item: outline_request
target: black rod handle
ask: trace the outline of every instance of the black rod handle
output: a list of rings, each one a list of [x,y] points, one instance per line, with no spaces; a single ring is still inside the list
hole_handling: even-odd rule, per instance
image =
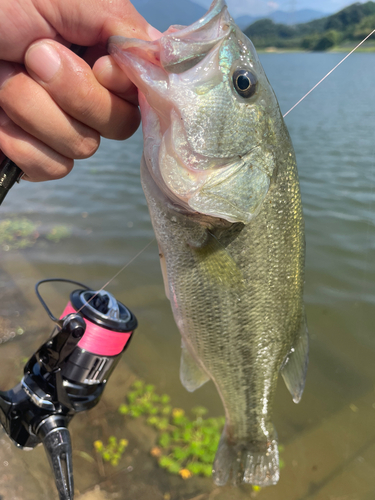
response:
[[[4,160],[0,163],[0,206],[7,194],[14,184],[19,181],[23,173],[21,169],[11,160],[5,156]],[[80,57],[83,58],[85,51],[88,48],[74,44],[69,48]]]
[[[5,157],[3,161],[1,162],[0,167],[0,204],[1,204],[9,191],[15,183],[15,182],[19,181],[23,173],[21,169],[11,160],[9,158]]]

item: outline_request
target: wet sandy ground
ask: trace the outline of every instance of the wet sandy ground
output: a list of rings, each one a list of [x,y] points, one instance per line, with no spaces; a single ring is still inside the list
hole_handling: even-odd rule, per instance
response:
[[[255,497],[260,500],[373,500],[375,495],[375,394],[374,351],[351,334],[353,325],[340,321],[340,311],[311,305],[308,312],[312,334],[311,345],[311,360],[305,394],[300,405],[295,406],[281,383],[279,388],[275,408],[275,423],[283,447],[282,458],[285,463],[279,484],[255,493],[250,486],[217,488],[210,479],[194,478],[185,481],[178,476],[172,476],[157,467],[155,460],[149,453],[156,440],[156,433],[139,420],[126,420],[116,413],[126,391],[142,370],[141,364],[137,375],[124,358],[111,377],[101,402],[91,411],[77,415],[70,425],[73,447],[76,498],[82,500],[247,500]],[[21,379],[24,362],[47,337],[53,326],[30,288],[30,281],[41,279],[37,270],[21,259],[18,263],[4,258],[5,266],[0,271],[0,345],[1,389],[9,389]],[[57,500],[54,483],[43,447],[27,452],[18,450],[3,432],[0,436],[0,500]],[[97,461],[92,442],[99,438],[105,443],[110,435],[128,439],[129,445],[117,468]],[[50,296],[53,306],[65,304],[67,298],[56,292],[56,296]],[[151,323],[153,307],[158,307],[159,294],[155,294],[155,304],[149,303]],[[146,319],[143,329],[151,328]]]

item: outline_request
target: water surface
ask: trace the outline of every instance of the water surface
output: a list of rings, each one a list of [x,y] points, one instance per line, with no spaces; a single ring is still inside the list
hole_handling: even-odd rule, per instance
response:
[[[375,100],[372,93],[375,76],[375,53],[361,53],[353,55],[294,111],[286,119],[297,156],[305,215],[307,248],[305,298],[311,341],[310,364],[305,394],[297,407],[281,382],[277,395],[274,422],[285,450],[282,457],[285,463],[278,486],[260,491],[256,497],[269,500],[371,500],[375,494],[375,370],[374,304],[375,300]],[[57,276],[78,279],[95,288],[105,283],[152,240],[153,233],[139,178],[139,165],[142,149],[142,136],[139,130],[130,140],[120,143],[104,140],[97,154],[91,159],[77,162],[74,170],[66,179],[40,184],[23,183],[13,189],[1,209],[1,218],[24,216],[38,223],[41,235],[60,223],[67,226],[73,236],[53,245],[38,240],[34,247],[25,251],[1,252],[1,283],[3,296],[20,287],[24,295],[14,294],[14,301],[6,309],[14,323],[17,313],[31,309],[29,327],[24,335],[1,346],[0,355],[4,361],[4,384],[12,381],[12,370],[17,356],[28,356],[49,331],[50,325],[32,297],[35,279]],[[179,336],[166,299],[159,268],[157,247],[155,241],[111,283],[109,289],[135,312],[139,321],[137,334],[116,375],[125,384],[129,372],[155,384],[159,390],[171,394],[174,405],[187,409],[198,404],[207,406],[213,416],[222,414],[221,403],[211,382],[193,394],[188,394],[179,383]],[[342,58],[342,54],[263,54],[261,59],[284,113]],[[253,494],[249,488],[216,490],[208,479],[187,484],[178,478],[171,479],[157,469],[141,474],[139,470],[126,481],[155,487],[158,492],[170,492],[172,500],[194,498],[228,500],[249,498]],[[57,314],[64,308],[69,290],[50,286],[48,297]],[[107,396],[114,406],[122,401],[121,383],[108,384]],[[113,482],[122,499],[131,498],[121,473]],[[78,461],[76,471],[77,476],[89,466]],[[13,378],[17,378],[21,369],[17,366]],[[144,491],[138,498],[148,498]]]

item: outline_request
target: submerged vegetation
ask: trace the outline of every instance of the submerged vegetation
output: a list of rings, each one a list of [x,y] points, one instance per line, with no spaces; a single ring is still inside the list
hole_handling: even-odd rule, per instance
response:
[[[183,409],[172,407],[170,397],[166,394],[158,395],[153,385],[137,380],[133,384],[126,397],[126,403],[120,405],[118,412],[126,418],[139,419],[146,425],[157,430],[157,440],[150,450],[150,455],[155,458],[158,465],[169,473],[188,479],[194,476],[210,477],[212,473],[212,466],[225,421],[225,417],[207,418],[208,409],[201,407],[196,407],[191,410],[189,417]],[[110,436],[106,445],[100,439],[93,443],[99,467],[104,477],[103,461],[115,467],[118,465],[128,445],[127,439],[119,439],[114,436]],[[256,486],[252,486],[254,494],[262,488]],[[283,459],[280,459],[280,468],[284,467]],[[279,445],[279,452],[283,451],[283,447]],[[83,457],[88,459],[93,457]]]
[[[340,46],[353,46],[367,36],[375,27],[375,2],[370,1],[365,3],[355,3],[332,15],[306,23],[291,25],[278,24],[269,19],[262,19],[255,22],[243,31],[251,39],[257,49],[273,47],[279,49],[324,51],[336,48]]]
[[[94,442],[94,447],[96,452],[105,462],[109,462],[113,466],[117,466],[125,450],[128,445],[128,441],[125,439],[120,439],[118,442],[116,436],[110,436],[108,439],[108,444],[104,445],[102,441],[98,440]]]
[[[70,236],[70,232],[68,228],[67,227],[62,225],[58,225],[51,229],[46,235],[46,239],[53,242],[57,243],[61,240],[66,238]]]
[[[37,225],[25,218],[19,219],[6,219],[0,222],[0,244],[3,250],[18,249],[22,249],[33,245],[38,237],[37,229]]]
[[[44,238],[52,242],[57,243],[62,239],[69,237],[70,233],[69,229],[64,226],[55,226],[43,235],[38,229],[39,225],[26,218],[9,218],[0,222],[0,249],[6,251],[31,247],[35,244],[38,239]]]
[[[150,450],[151,455],[155,457],[159,466],[174,474],[179,474],[182,478],[186,479],[194,475],[211,476],[212,472],[212,465],[225,421],[224,417],[212,418],[204,418],[207,412],[202,406],[191,409],[192,417],[187,416],[184,410],[171,407],[169,395],[156,395],[154,385],[148,385],[141,381],[136,381],[127,396],[127,404],[122,404],[119,408],[120,414],[135,418],[143,416],[146,420],[147,424],[155,428],[159,433],[157,445]]]

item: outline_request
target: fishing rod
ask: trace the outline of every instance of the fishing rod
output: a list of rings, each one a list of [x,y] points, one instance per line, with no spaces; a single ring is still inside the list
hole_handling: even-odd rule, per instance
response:
[[[16,182],[19,182],[23,174],[22,170],[11,160],[8,158],[6,156],[0,165],[0,204],[1,204],[10,190]]]

